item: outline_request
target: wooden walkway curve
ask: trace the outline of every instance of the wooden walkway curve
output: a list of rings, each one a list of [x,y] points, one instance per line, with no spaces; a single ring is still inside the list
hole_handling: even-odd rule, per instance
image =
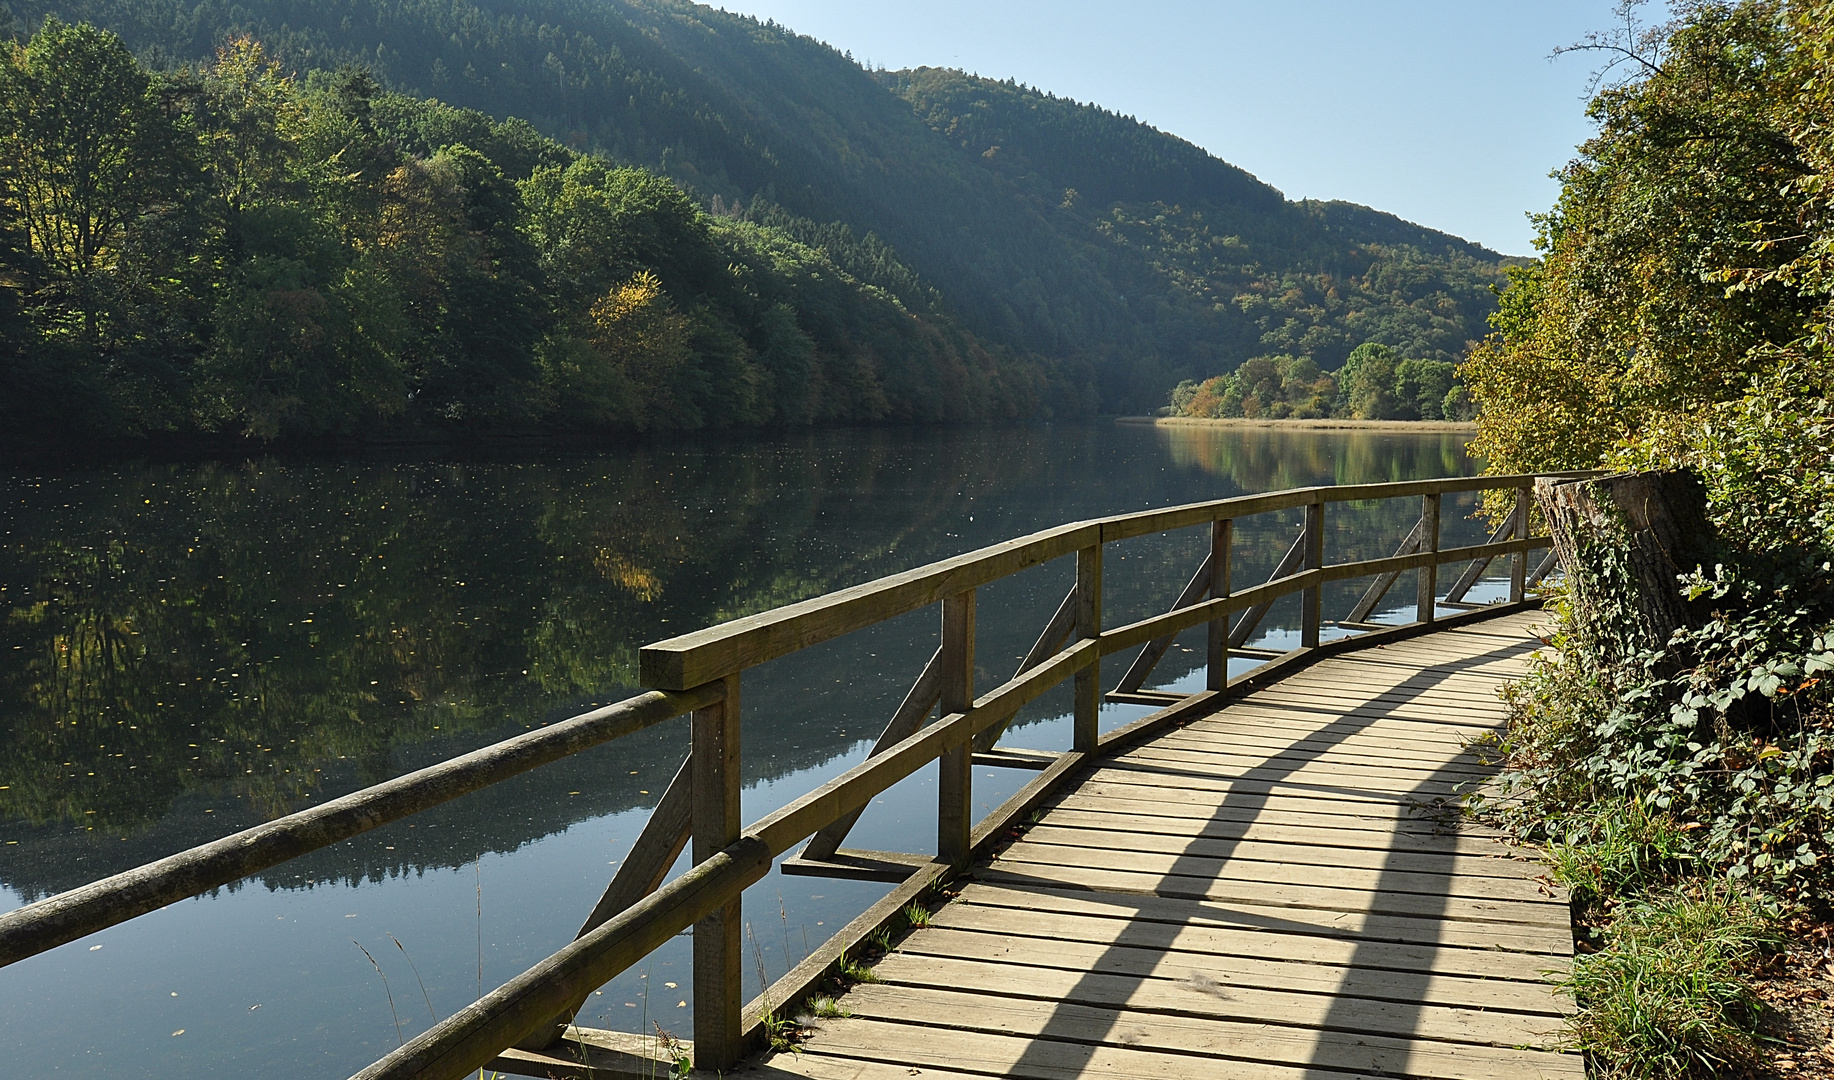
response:
[[[971,871],[958,896],[877,965],[878,982],[858,984],[839,1001],[850,1016],[818,1021],[806,1045],[750,1067],[757,1073],[836,1080],[906,1077],[1201,1077],[1225,1080],[1584,1078],[1582,1058],[1553,1050],[1569,1005],[1547,982],[1571,957],[1569,904],[1544,882],[1538,865],[1449,809],[1490,771],[1468,744],[1503,722],[1499,685],[1522,672],[1543,616],[1531,610],[1330,658],[1090,767],[1050,801],[1018,840]]]

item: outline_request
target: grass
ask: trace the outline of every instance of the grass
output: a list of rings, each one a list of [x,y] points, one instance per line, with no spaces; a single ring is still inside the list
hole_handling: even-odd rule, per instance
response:
[[[830,996],[823,995],[809,999],[809,1009],[812,1015],[819,1018],[847,1018],[851,1016],[851,1012]]]
[[[1630,798],[1592,803],[1583,815],[1573,815],[1548,823],[1550,838],[1544,851],[1557,881],[1566,886],[1581,905],[1590,907],[1608,903],[1615,897],[1635,895],[1655,884],[1686,874],[1693,860],[1687,836],[1688,828],[1647,805],[1642,799]]]
[[[917,929],[930,927],[934,915],[928,908],[917,902],[913,901],[905,906],[901,913],[906,923],[911,927]]]
[[[1683,886],[1659,888],[1644,899],[1623,903],[1605,933],[1605,943],[1599,951],[1575,957],[1572,974],[1561,984],[1575,995],[1582,1008],[1571,1019],[1575,1044],[1592,1058],[1597,1076],[1626,1080],[1719,1075],[1723,1070],[1749,1068],[1763,1060],[1763,1045],[1752,1029],[1763,1007],[1744,974],[1760,955],[1780,942],[1770,913],[1725,886]]]

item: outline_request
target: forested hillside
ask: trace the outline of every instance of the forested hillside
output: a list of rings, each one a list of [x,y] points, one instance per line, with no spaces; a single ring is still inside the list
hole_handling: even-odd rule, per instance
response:
[[[554,139],[545,157],[592,152],[672,178],[704,212],[710,236],[775,238],[910,314],[1000,386],[933,375],[929,359],[906,366],[909,399],[893,388],[847,417],[811,412],[806,419],[957,419],[1155,408],[1179,379],[1218,375],[1257,355],[1302,355],[1328,371],[1365,341],[1389,345],[1405,358],[1450,360],[1481,335],[1500,261],[1494,253],[1360,206],[1289,202],[1267,185],[1181,140],[1101,109],[950,71],[869,72],[839,52],[782,27],[673,0],[244,0],[12,0],[19,35],[35,31],[48,15],[117,32],[148,68],[183,84],[229,40],[248,35],[305,88],[366,72],[380,94],[439,99],[427,116],[475,109],[533,142],[536,131]],[[711,409],[703,403],[687,422],[780,423],[793,414],[769,408]],[[429,161],[466,135],[434,125],[421,140],[394,143],[403,160]],[[758,323],[728,320],[748,363],[769,352]],[[869,367],[882,363],[877,348],[855,339],[850,354]],[[508,180],[528,171],[483,151]],[[532,325],[524,331],[532,350],[548,332]],[[663,409],[650,423],[678,427]],[[981,391],[998,400],[954,400]]]

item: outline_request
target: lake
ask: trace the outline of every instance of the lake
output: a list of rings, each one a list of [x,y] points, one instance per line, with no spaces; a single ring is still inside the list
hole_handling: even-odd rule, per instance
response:
[[[1462,435],[1093,424],[1010,429],[836,430],[777,438],[705,437],[583,452],[487,452],[0,467],[0,911],[634,693],[641,644],[875,578],[1066,521],[1279,488],[1474,474]],[[0,970],[0,1052],[17,1075],[304,1078],[347,1075],[571,940],[685,754],[687,720],[679,719]],[[936,612],[928,609],[745,673],[744,819],[752,820],[860,761],[936,644]],[[746,893],[748,980],[775,979],[889,886],[772,874]],[[981,590],[975,685],[983,691],[1007,679],[1072,582],[1067,558]],[[581,1024],[691,1035],[687,938],[681,937],[592,997]],[[1113,625],[1165,609],[1196,568],[1208,539],[1192,531],[1109,546],[1104,620]],[[881,850],[934,851],[934,766],[884,794],[847,843]],[[1402,500],[1331,508],[1327,559],[1386,556],[1411,526],[1418,505]],[[1263,581],[1292,540],[1297,511],[1238,523],[1235,583]],[[1006,743],[1049,750],[1069,745],[1067,684],[1024,710]],[[1152,685],[1194,689],[1202,680],[1200,629],[1161,663]],[[976,767],[974,800],[995,807],[1033,774]],[[1446,499],[1445,546],[1481,540],[1470,499]],[[1296,645],[1297,598],[1289,598],[1262,625],[1260,645]],[[1412,583],[1401,582],[1381,619],[1411,620]],[[1361,582],[1327,591],[1326,617],[1342,617]],[[1147,711],[1111,705],[1105,728]],[[1127,665],[1123,656],[1103,666],[1110,687]]]

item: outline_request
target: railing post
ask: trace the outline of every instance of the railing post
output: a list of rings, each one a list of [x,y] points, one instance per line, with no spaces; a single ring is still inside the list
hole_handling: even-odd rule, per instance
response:
[[[700,1070],[725,1070],[738,1061],[742,1051],[742,899],[735,895],[730,902],[693,925],[694,1045],[695,1067]],[[740,676],[736,672],[724,677],[724,700],[692,713],[691,753],[692,787],[692,859],[699,865],[738,839],[742,826],[740,803]]]
[[[1325,505],[1322,496],[1304,506],[1304,545],[1303,570],[1319,570],[1323,564],[1324,516]],[[1301,644],[1303,648],[1316,648],[1320,643],[1322,612],[1322,585],[1315,583],[1302,591],[1302,609]]]
[[[975,635],[975,593],[973,589],[943,599],[940,662],[940,712],[945,716],[966,711],[972,706]],[[942,753],[939,759],[938,856],[954,864],[964,864],[969,854],[972,825],[972,739]]]
[[[1512,515],[1514,525],[1512,538],[1523,543],[1529,538],[1529,513],[1531,488],[1517,488],[1516,500]],[[1512,555],[1509,599],[1513,603],[1522,602],[1526,597],[1526,585],[1528,552],[1524,550]]]
[[[1430,624],[1435,620],[1437,600],[1437,563],[1430,563],[1420,568],[1417,580],[1417,621]],[[1435,554],[1439,551],[1441,495],[1437,493],[1423,495],[1422,502],[1420,551]]]
[[[1213,522],[1211,540],[1211,572],[1208,594],[1211,599],[1224,598],[1230,594],[1231,556],[1233,533],[1233,519],[1221,519]],[[1207,625],[1207,689],[1222,690],[1227,687],[1228,673],[1228,660],[1229,618],[1224,614]]]
[[[1094,545],[1078,550],[1076,569],[1077,602],[1074,635],[1077,640],[1087,640],[1099,636],[1101,628],[1102,544],[1099,539]],[[1076,673],[1074,684],[1073,750],[1091,754],[1097,747],[1099,736],[1099,716],[1102,696],[1098,659]]]

